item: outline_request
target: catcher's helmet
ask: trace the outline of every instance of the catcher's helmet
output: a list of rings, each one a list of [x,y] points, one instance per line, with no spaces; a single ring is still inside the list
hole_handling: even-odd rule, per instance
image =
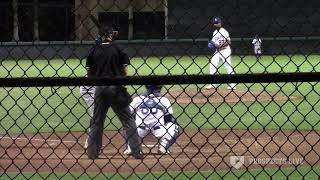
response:
[[[146,85],[146,87],[147,91],[152,92],[160,92],[162,87],[161,85]]]

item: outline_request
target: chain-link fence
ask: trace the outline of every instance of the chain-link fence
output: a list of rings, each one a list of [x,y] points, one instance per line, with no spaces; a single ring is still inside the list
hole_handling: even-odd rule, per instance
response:
[[[319,162],[320,96],[319,26],[320,14],[318,1],[238,1],[228,0],[224,1],[150,0],[86,0],[1,0],[0,5],[0,56],[1,60],[0,77],[0,179],[235,179],[239,178],[246,179],[317,179],[320,174]],[[90,138],[94,130],[94,120],[98,110],[94,106],[105,107],[95,102],[95,87],[121,87],[125,85],[133,100],[130,105],[130,119],[136,121],[136,132],[142,140],[143,159],[136,159],[129,140],[133,135],[127,134],[118,107],[108,111],[103,127],[103,133],[97,159],[90,157]],[[103,46],[104,37],[98,27],[105,24],[112,26],[117,38],[113,43],[129,56],[128,76],[105,77],[87,76],[88,54]],[[162,85],[160,93],[156,92],[158,85]],[[99,139],[92,136],[91,141]]]

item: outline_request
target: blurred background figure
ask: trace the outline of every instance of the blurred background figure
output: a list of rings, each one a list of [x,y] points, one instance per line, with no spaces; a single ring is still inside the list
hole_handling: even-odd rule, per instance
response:
[[[256,33],[255,37],[252,42],[253,46],[254,53],[257,59],[257,60],[261,59],[262,49],[261,51],[262,45],[262,41]]]

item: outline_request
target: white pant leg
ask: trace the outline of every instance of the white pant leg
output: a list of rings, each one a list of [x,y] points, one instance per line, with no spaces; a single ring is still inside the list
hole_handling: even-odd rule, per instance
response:
[[[225,49],[221,51],[220,50],[222,61],[223,59],[224,66],[228,74],[234,74],[234,73],[231,61],[231,50],[229,49]]]
[[[92,116],[93,116],[94,104],[94,102],[95,88],[96,90],[95,86],[80,86],[80,93],[81,97],[82,97],[89,108],[90,114]]]
[[[223,60],[224,66],[228,74],[234,74],[234,71],[232,66],[231,53],[231,49],[225,49],[220,52],[222,57],[221,57]],[[233,88],[237,85],[234,83],[229,84],[229,86]]]
[[[82,97],[89,108],[89,113],[91,117],[93,116],[94,106],[94,102],[95,88],[96,90],[95,86],[80,86],[80,93],[81,97]],[[85,143],[84,147],[87,148],[88,144],[88,142],[89,136],[88,136],[85,142]],[[90,128],[87,129],[88,133],[90,132]]]
[[[160,143],[160,146],[164,147],[165,148],[166,148],[168,143],[168,139],[170,136],[167,131],[167,130],[164,125],[158,123],[158,124],[153,127],[152,130],[151,129],[153,135],[158,139],[159,139]]]
[[[259,48],[255,49],[257,48],[254,49],[254,54],[259,55],[261,54],[261,49]]]
[[[150,129],[144,124],[143,125],[143,120],[138,116],[136,116],[136,120],[135,120],[137,128],[137,132],[140,137],[143,138],[149,133]],[[145,128],[142,128],[143,127]]]
[[[220,60],[220,54],[219,52],[215,52],[210,61],[209,66],[209,74],[212,75],[216,74],[218,69],[218,65]],[[212,86],[217,87],[217,84],[212,84]]]
[[[149,128],[145,127],[144,126],[145,129],[142,128],[137,126],[137,132],[140,138],[144,138],[149,132],[150,131]]]
[[[155,126],[156,127],[152,128],[152,132],[155,137],[159,139],[163,137],[167,132],[166,128],[162,125],[157,125],[159,126]],[[156,128],[158,127],[159,129]]]
[[[142,119],[138,116],[136,116],[136,120],[135,121],[137,128],[137,132],[140,138],[144,138],[149,132],[150,130],[149,128],[145,126],[146,125],[142,123]],[[130,152],[131,154],[131,149],[129,144],[127,135],[125,135],[125,140],[127,144],[127,149],[126,147],[125,153],[129,154]]]
[[[209,68],[210,68],[209,74],[214,75],[212,74],[216,74],[217,71],[220,58],[220,54],[221,53],[218,52],[214,53],[214,54],[211,59],[210,62]]]
[[[167,133],[168,133],[170,139],[171,139],[175,136],[176,132],[176,127],[177,125],[171,122],[170,122],[166,124]]]

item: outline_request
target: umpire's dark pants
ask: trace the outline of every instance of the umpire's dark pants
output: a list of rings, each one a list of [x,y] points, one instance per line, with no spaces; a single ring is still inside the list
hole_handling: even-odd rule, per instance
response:
[[[125,88],[120,86],[97,86],[95,92],[94,111],[93,116],[90,123],[90,127],[88,143],[87,152],[89,158],[94,159],[98,158],[102,145],[102,141],[105,118],[108,110],[110,106],[116,114],[120,120],[123,126],[131,148],[133,153],[141,152],[141,142],[140,138],[137,133],[135,121],[133,116],[129,108],[130,101],[131,99]]]

